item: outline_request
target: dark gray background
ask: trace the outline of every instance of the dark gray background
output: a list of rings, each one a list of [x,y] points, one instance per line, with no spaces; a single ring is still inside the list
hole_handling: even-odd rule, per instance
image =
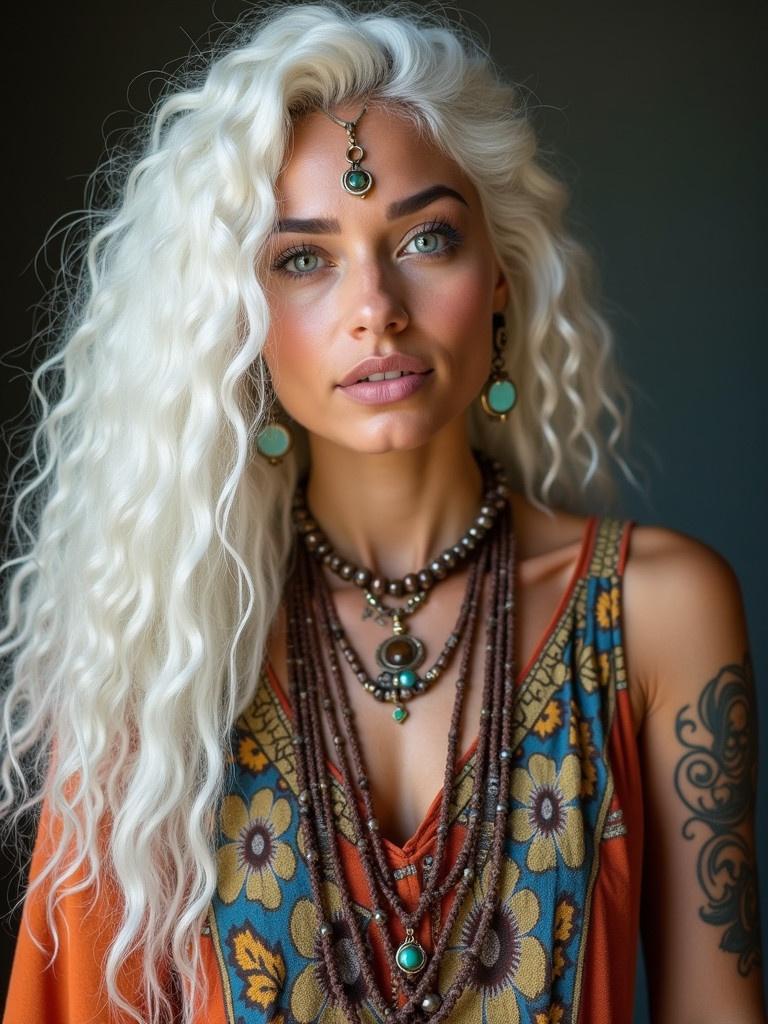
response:
[[[768,507],[766,491],[766,350],[763,243],[766,237],[765,174],[765,7],[756,3],[580,4],[528,0],[500,5],[480,0],[463,0],[463,19],[484,37],[507,74],[526,88],[544,149],[572,190],[571,227],[594,253],[603,278],[604,309],[616,331],[620,362],[637,385],[632,429],[636,454],[647,466],[651,488],[650,504],[626,488],[624,515],[680,530],[709,544],[729,560],[742,582],[757,682],[762,749],[757,820],[760,861],[768,865],[765,739],[768,735],[766,600],[764,546]],[[0,376],[3,391],[2,422],[19,415],[28,399],[26,383],[16,368],[29,368],[29,353],[6,355],[31,336],[34,307],[52,278],[43,258],[36,277],[32,261],[55,218],[82,205],[85,179],[102,153],[104,137],[133,123],[132,107],[144,112],[157,92],[155,69],[172,68],[217,20],[231,21],[247,7],[237,0],[118,4],[81,0],[76,5],[30,6],[5,28],[14,45],[3,111],[9,145],[5,211],[10,233],[3,247],[6,316]],[[0,926],[2,982],[11,956],[13,923]],[[649,1021],[641,963],[636,1022]],[[764,935],[768,924],[768,877],[761,888]],[[47,260],[55,267],[57,246],[53,243]]]

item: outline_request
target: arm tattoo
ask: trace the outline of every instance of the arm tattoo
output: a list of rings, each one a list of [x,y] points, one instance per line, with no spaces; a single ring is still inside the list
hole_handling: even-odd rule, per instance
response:
[[[688,750],[677,764],[674,780],[677,792],[692,814],[683,825],[682,834],[687,839],[694,839],[691,823],[703,822],[711,831],[698,855],[697,876],[708,902],[698,911],[705,922],[726,928],[720,942],[720,948],[738,955],[738,970],[743,977],[761,963],[760,923],[757,874],[754,855],[737,828],[752,817],[757,771],[757,714],[752,665],[748,650],[743,665],[727,664],[705,686],[698,702],[698,721],[686,715],[691,706],[686,704],[678,713],[675,725],[676,736]]]

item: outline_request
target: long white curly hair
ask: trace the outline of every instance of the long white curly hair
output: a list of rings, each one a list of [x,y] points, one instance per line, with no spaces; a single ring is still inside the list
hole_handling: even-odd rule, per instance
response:
[[[199,59],[172,76],[131,149],[115,147],[93,175],[79,242],[64,252],[60,314],[51,330],[50,348],[33,373],[32,390],[41,407],[5,495],[12,509],[8,557],[1,566],[5,618],[0,637],[4,682],[0,809],[9,833],[44,800],[61,827],[59,845],[32,886],[44,885],[56,952],[54,909],[79,868],[94,885],[109,874],[122,898],[123,912],[103,969],[110,1001],[133,1020],[154,1024],[170,1018],[171,1002],[159,966],[170,965],[182,984],[185,1024],[200,983],[200,926],[216,888],[215,824],[233,723],[254,694],[269,630],[283,591],[292,534],[288,500],[308,457],[305,436],[278,469],[258,457],[253,440],[269,416],[272,394],[262,352],[269,324],[265,292],[255,271],[276,218],[275,182],[288,153],[293,121],[300,113],[366,96],[396,105],[461,167],[477,187],[497,257],[510,281],[508,371],[520,390],[519,406],[504,426],[472,411],[472,442],[506,462],[513,484],[539,507],[604,508],[616,497],[615,469],[637,482],[618,444],[626,444],[630,399],[615,359],[612,333],[596,307],[594,262],[563,226],[569,191],[536,159],[537,141],[519,89],[501,77],[484,46],[460,25],[411,2],[365,12],[333,2],[263,6],[226,32],[201,68]],[[127,1000],[120,984],[121,963],[137,947],[143,959],[143,1005]],[[110,822],[106,851],[98,841],[103,821]]]

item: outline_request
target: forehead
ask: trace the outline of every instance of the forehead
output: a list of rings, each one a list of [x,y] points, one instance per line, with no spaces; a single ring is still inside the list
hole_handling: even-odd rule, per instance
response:
[[[295,120],[286,162],[276,182],[276,189],[281,215],[320,213],[333,213],[342,218],[345,214],[382,212],[392,202],[438,183],[454,188],[462,194],[472,207],[477,202],[474,187],[458,165],[403,115],[382,106],[370,105],[357,122],[356,141],[365,151],[360,164],[373,174],[374,185],[364,200],[345,192],[340,182],[341,174],[350,167],[346,157],[348,142],[346,131],[323,112],[315,110]],[[338,119],[354,120],[360,114],[363,104],[336,106],[331,110]]]

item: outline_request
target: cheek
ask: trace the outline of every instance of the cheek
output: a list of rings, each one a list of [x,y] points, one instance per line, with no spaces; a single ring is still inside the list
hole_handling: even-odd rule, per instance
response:
[[[273,380],[277,382],[279,392],[285,386],[285,382],[293,379],[306,363],[311,335],[310,315],[288,303],[277,300],[270,302],[270,327],[264,349],[264,357],[270,370]]]
[[[424,317],[430,324],[430,333],[440,339],[456,368],[470,374],[474,380],[487,374],[491,359],[492,319],[492,296],[489,291],[486,275],[479,273],[458,275],[430,298],[429,309],[424,309]]]
[[[263,352],[278,400],[289,415],[301,422],[305,421],[307,408],[315,408],[318,404],[318,389],[333,376],[323,357],[322,332],[317,316],[313,316],[310,311],[299,311],[286,308],[280,315],[274,316]]]

